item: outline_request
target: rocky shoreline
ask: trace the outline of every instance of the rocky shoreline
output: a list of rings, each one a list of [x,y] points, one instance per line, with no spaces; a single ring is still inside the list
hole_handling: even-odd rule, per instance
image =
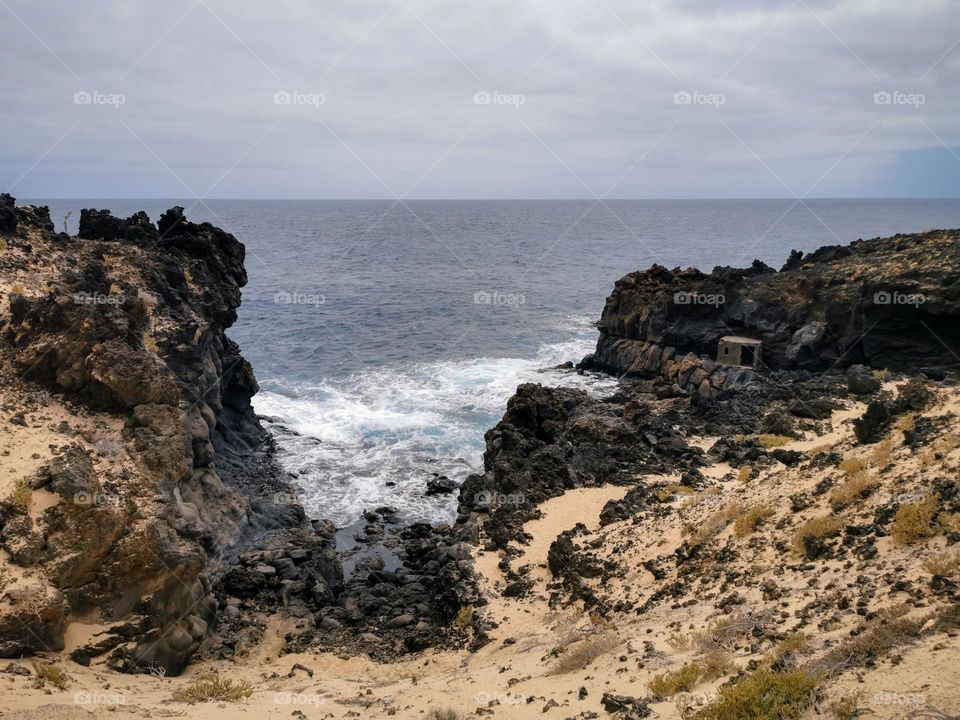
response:
[[[372,508],[348,530],[307,518],[250,401],[258,389],[252,368],[228,336],[246,280],[243,245],[223,229],[190,222],[174,207],[154,226],[142,212],[124,220],[99,210],[84,210],[76,238],[55,232],[46,209],[20,206],[0,195],[0,375],[7,472],[0,497],[0,658],[59,652],[74,624],[98,629],[86,642],[69,644],[72,662],[130,673],[176,675],[193,663],[243,662],[282,619],[281,655],[325,654],[400,663],[423,654],[501,652],[517,641],[500,630],[517,627],[507,610],[526,603],[590,618],[574,634],[575,642],[616,646],[609,629],[625,622],[651,623],[645,633],[683,632],[686,609],[703,611],[703,628],[725,617],[750,620],[750,635],[719,646],[754,659],[729,681],[734,685],[762,664],[756,658],[789,635],[777,623],[857,635],[890,610],[883,597],[937,615],[928,632],[952,631],[959,586],[948,574],[902,580],[889,564],[920,566],[919,545],[890,546],[900,516],[921,501],[932,519],[919,538],[951,547],[960,541],[960,480],[935,470],[956,463],[954,398],[960,372],[960,230],[863,241],[792,256],[780,272],[756,262],[749,269],[671,270],[656,266],[618,280],[600,318],[597,350],[569,372],[607,372],[621,378],[617,392],[600,400],[576,389],[521,385],[485,439],[484,469],[462,483],[454,526],[403,525],[391,508]],[[594,515],[577,513],[539,532],[549,506],[590,491],[610,494]],[[727,336],[757,338],[763,352],[751,368],[717,363],[718,343]],[[644,717],[660,698],[603,693],[603,708],[625,717]],[[824,598],[808,597],[822,574],[846,567],[859,573],[856,584],[833,579]],[[650,640],[636,656],[639,670],[663,659]],[[563,662],[567,641],[544,655],[540,662]],[[750,569],[773,563],[776,577]],[[797,662],[781,658],[782,670],[799,671]],[[619,663],[639,652],[629,641]]]

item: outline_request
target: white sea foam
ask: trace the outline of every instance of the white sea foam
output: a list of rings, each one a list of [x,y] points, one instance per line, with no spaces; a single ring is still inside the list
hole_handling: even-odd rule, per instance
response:
[[[581,330],[577,339],[543,346],[535,358],[482,358],[421,364],[402,369],[378,369],[315,385],[274,382],[254,398],[256,411],[267,418],[281,448],[281,462],[297,476],[305,508],[310,516],[331,519],[339,526],[349,525],[365,510],[388,504],[398,509],[406,520],[452,521],[455,516],[456,495],[424,497],[426,483],[435,472],[459,482],[482,467],[483,433],[498,421],[517,385],[524,382],[577,386],[597,395],[609,393],[617,384],[612,378],[542,369],[580,358],[592,349],[594,339]]]

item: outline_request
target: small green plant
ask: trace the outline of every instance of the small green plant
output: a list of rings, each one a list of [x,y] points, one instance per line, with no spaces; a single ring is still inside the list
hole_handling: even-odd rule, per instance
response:
[[[779,673],[766,670],[756,672],[735,684],[721,687],[717,700],[692,716],[696,720],[792,720],[799,717],[815,701],[815,692],[820,680],[819,676],[801,670]]]
[[[70,678],[59,666],[49,663],[33,663],[33,668],[36,676],[35,685],[41,687],[48,683],[60,690],[66,690],[70,683]]]
[[[939,502],[939,495],[935,494],[927,496],[920,500],[902,505],[895,515],[890,528],[891,535],[898,544],[909,544],[921,539],[931,537],[937,533],[933,521]]]
[[[474,607],[471,605],[461,606],[452,624],[459,629],[464,629],[470,626],[472,623],[474,612]]]
[[[30,511],[32,504],[33,491],[28,481],[24,478],[20,478],[15,481],[10,498],[12,503],[16,506],[21,508],[26,512]]]
[[[173,692],[173,701],[194,704],[200,702],[236,702],[249,698],[254,690],[247,681],[235,681],[229,678],[223,678],[216,672],[200,675],[186,686]]]

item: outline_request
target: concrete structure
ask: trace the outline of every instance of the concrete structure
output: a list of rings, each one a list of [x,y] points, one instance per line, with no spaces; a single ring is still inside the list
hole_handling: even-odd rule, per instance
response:
[[[755,368],[759,367],[761,360],[762,341],[750,338],[738,336],[725,336],[720,339],[718,347],[717,360],[718,364]]]

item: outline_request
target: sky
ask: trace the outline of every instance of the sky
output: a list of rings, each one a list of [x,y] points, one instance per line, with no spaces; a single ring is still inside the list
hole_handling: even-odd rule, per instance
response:
[[[25,198],[665,198],[960,197],[960,3],[955,0],[479,0],[164,0],[0,0],[0,190]]]

